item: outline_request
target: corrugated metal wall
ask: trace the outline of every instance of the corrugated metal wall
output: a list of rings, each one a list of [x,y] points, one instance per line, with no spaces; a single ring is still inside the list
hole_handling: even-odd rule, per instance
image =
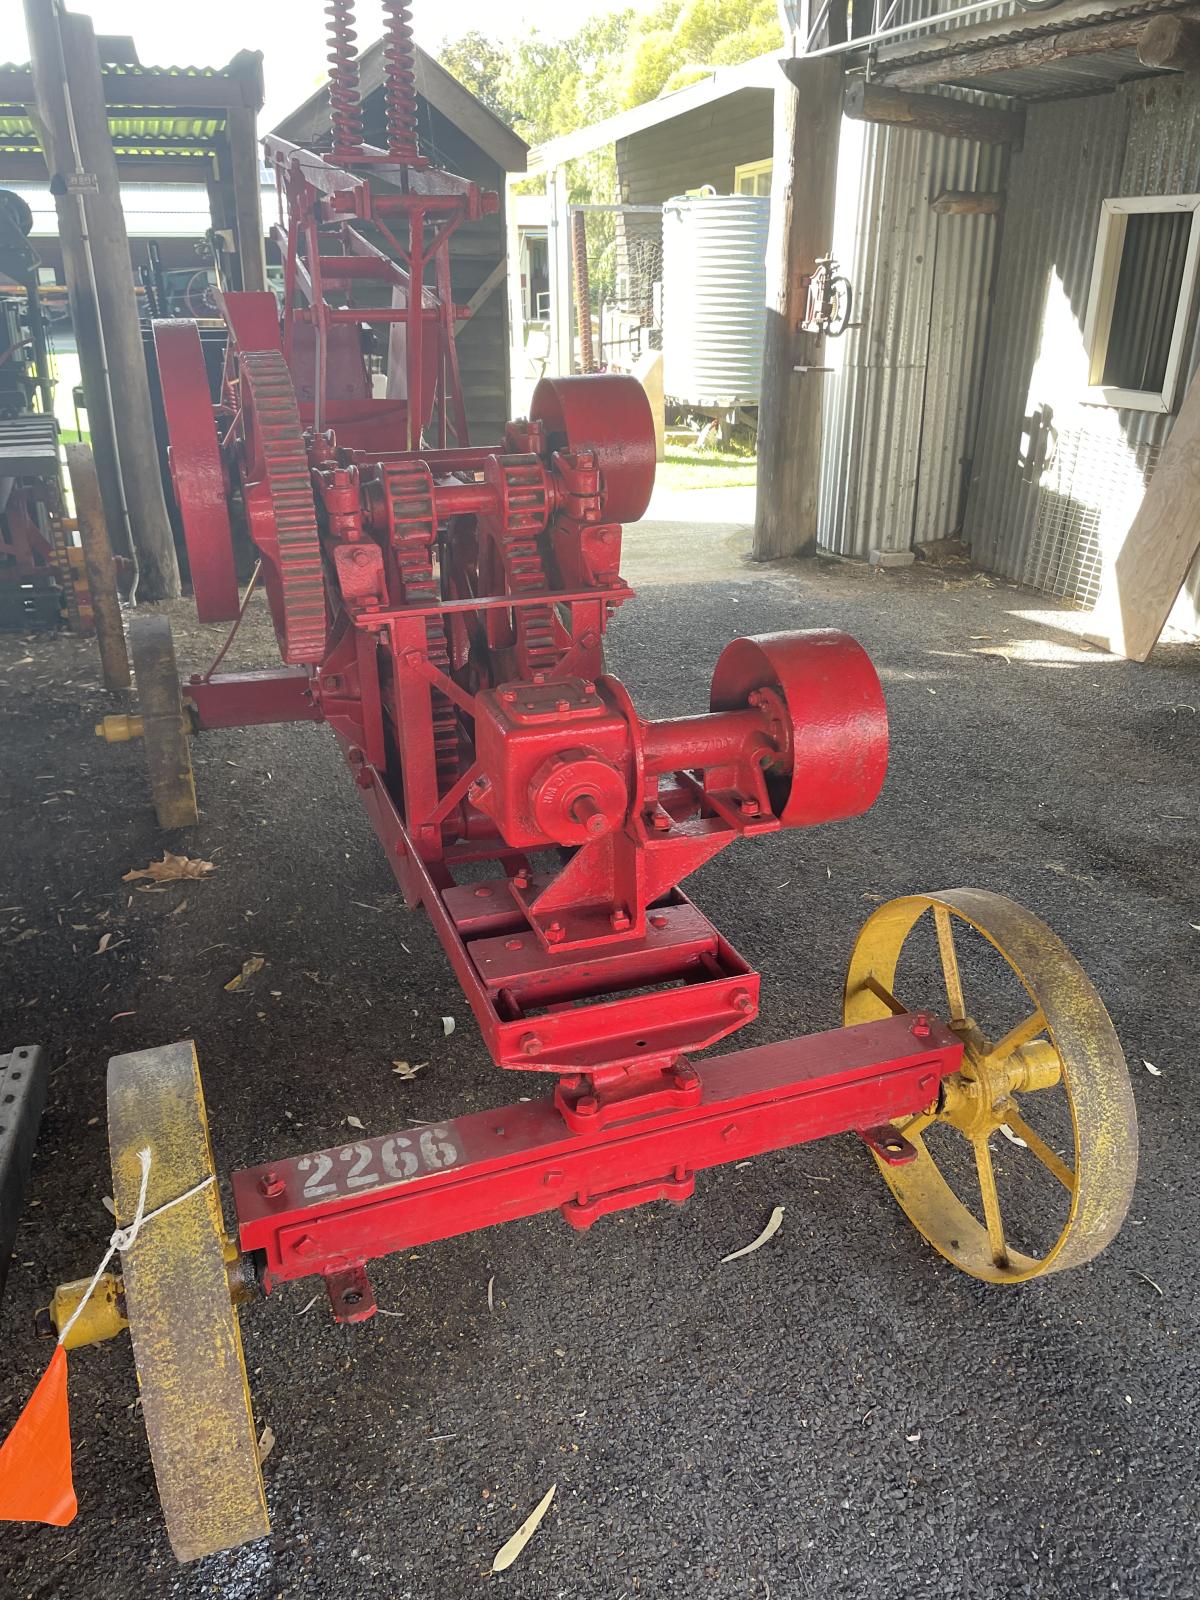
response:
[[[985,369],[975,474],[970,488],[965,529],[977,561],[1022,582],[1038,582],[1046,497],[1039,460],[1030,460],[1027,420],[1039,406],[1051,409],[1051,425],[1090,469],[1054,478],[1053,493],[1072,502],[1081,518],[1095,520],[1099,540],[1109,555],[1118,547],[1153,462],[1170,433],[1173,415],[1083,405],[1087,363],[1082,334],[1102,199],[1149,194],[1194,193],[1200,190],[1200,79],[1183,75],[1128,84],[1111,94],[1029,107],[1024,148],[1011,159],[997,290]],[[1172,621],[1200,632],[1200,572],[1194,571]],[[1180,394],[1200,360],[1197,328],[1193,324]],[[1093,469],[1098,458],[1108,465],[1102,476]]]
[[[1001,186],[1004,157],[999,147],[896,128],[842,122],[834,251],[855,288],[854,325],[842,338],[826,340],[825,359],[835,370],[805,380],[827,385],[818,537],[824,549],[864,559],[872,549],[899,551],[955,533],[961,517],[965,463],[973,433],[997,226],[995,216],[935,214],[930,203],[944,190],[991,191]]]

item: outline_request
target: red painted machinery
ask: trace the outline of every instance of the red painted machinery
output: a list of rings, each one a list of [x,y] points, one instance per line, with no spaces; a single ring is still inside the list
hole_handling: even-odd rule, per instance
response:
[[[556,1207],[574,1227],[655,1199],[686,1200],[700,1170],[839,1131],[863,1139],[908,1215],[951,1261],[985,1279],[1008,1283],[1090,1258],[1115,1234],[1128,1203],[1137,1151],[1128,1078],[1109,1019],[1082,972],[1043,924],[1002,897],[968,889],[898,900],[874,912],[851,959],[843,1029],[696,1061],[692,1058],[758,1015],[759,976],[679,885],[736,838],[850,818],[870,808],[884,780],[888,733],[882,691],[867,654],[848,636],[827,630],[734,640],[717,661],[707,711],[647,721],[602,658],[606,625],[631,592],[620,574],[622,526],[645,512],[654,477],[654,427],[642,388],[624,375],[547,379],[498,443],[470,444],[457,362],[449,246],[457,229],[495,209],[496,200],[419,155],[407,5],[388,4],[388,148],[364,146],[348,4],[333,0],[333,150],[325,155],[266,140],[285,206],[286,296],[225,294],[229,342],[222,397],[214,418],[194,324],[158,323],[156,335],[174,477],[201,619],[238,616],[230,508],[238,508],[259,557],[284,669],[177,680],[164,619],[144,619],[133,640],[158,813],[168,826],[195,821],[187,733],[287,720],[328,722],[407,901],[428,912],[497,1064],[554,1076],[547,1098],[285,1159],[233,1174],[237,1236],[226,1235],[214,1184],[146,1224],[101,1312],[72,1341],[131,1325],[154,1461],[174,1549],[185,1560],[266,1532],[266,1511],[233,1302],[318,1273],[339,1320],[358,1321],[375,1310],[366,1263],[386,1253]],[[110,1130],[117,1215],[126,1222],[138,1201],[138,1149],[151,1148],[150,1208],[212,1175],[194,1052],[188,1043],[118,1058],[110,1066]],[[1010,1154],[1020,1151],[1053,1192],[1031,1215],[1051,1227],[1040,1247],[1017,1248],[1001,1211]],[[958,957],[963,940],[995,958],[1014,985],[1015,1008],[988,1029],[963,995],[978,967]],[[896,965],[917,926],[930,927],[937,991]],[[387,393],[374,393],[368,346],[382,333],[388,345]],[[936,1144],[944,1134],[966,1151],[967,1196]],[[1049,1107],[1057,1094],[1062,1113],[1033,1127],[1023,1096]],[[68,1285],[51,1308],[57,1326],[79,1297]],[[993,1161],[992,1135],[1011,1136]]]

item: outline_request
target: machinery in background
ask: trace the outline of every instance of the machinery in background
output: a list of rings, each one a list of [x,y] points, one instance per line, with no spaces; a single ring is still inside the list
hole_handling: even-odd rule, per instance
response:
[[[92,623],[82,551],[66,520],[57,424],[53,412],[54,382],[37,274],[38,258],[29,241],[33,218],[25,201],[12,191],[0,190],[0,277],[9,280],[11,288],[0,287],[0,628],[49,628],[67,620],[76,631],[89,631]]]

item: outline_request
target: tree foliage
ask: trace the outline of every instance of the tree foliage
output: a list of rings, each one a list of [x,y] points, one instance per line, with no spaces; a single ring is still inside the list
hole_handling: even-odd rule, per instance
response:
[[[440,62],[485,104],[532,144],[565,134],[685,85],[717,66],[733,65],[782,47],[782,33],[775,0],[662,0],[648,8],[596,13],[565,41],[530,36],[515,44],[473,30],[443,44]]]

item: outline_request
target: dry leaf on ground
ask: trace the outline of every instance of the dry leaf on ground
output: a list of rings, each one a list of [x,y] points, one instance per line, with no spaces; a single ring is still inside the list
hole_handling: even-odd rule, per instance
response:
[[[556,1483],[552,1485],[529,1516],[497,1553],[493,1561],[491,1569],[493,1573],[504,1571],[514,1563],[536,1531],[549,1508],[556,1490]]]
[[[260,1465],[264,1462],[276,1444],[276,1437],[270,1425],[266,1423],[258,1440],[258,1453]]]
[[[411,1063],[406,1060],[393,1060],[392,1065],[392,1071],[406,1081],[414,1079],[429,1064],[426,1062]]]
[[[101,937],[96,950],[95,954],[103,954],[107,949],[113,936],[112,932],[106,932]]]
[[[252,956],[244,962],[240,971],[236,976],[224,985],[225,991],[232,992],[240,990],[248,979],[264,967],[264,959],[260,956]]]
[[[216,870],[214,862],[165,852],[160,862],[153,862],[143,869],[132,869],[121,877],[123,882],[146,878],[159,882],[176,881],[188,879],[198,879]]]
[[[722,1264],[728,1263],[757,1251],[775,1235],[782,1226],[785,1206],[776,1205],[766,1226],[755,1240],[738,1250],[722,1258]]]
[[[344,1120],[347,1125],[357,1130],[363,1131],[364,1127],[363,1122],[357,1117],[353,1115],[348,1115]]]
[[[1147,1060],[1143,1060],[1143,1064],[1146,1070],[1152,1075],[1157,1077],[1162,1075],[1162,1070],[1154,1064]]]

